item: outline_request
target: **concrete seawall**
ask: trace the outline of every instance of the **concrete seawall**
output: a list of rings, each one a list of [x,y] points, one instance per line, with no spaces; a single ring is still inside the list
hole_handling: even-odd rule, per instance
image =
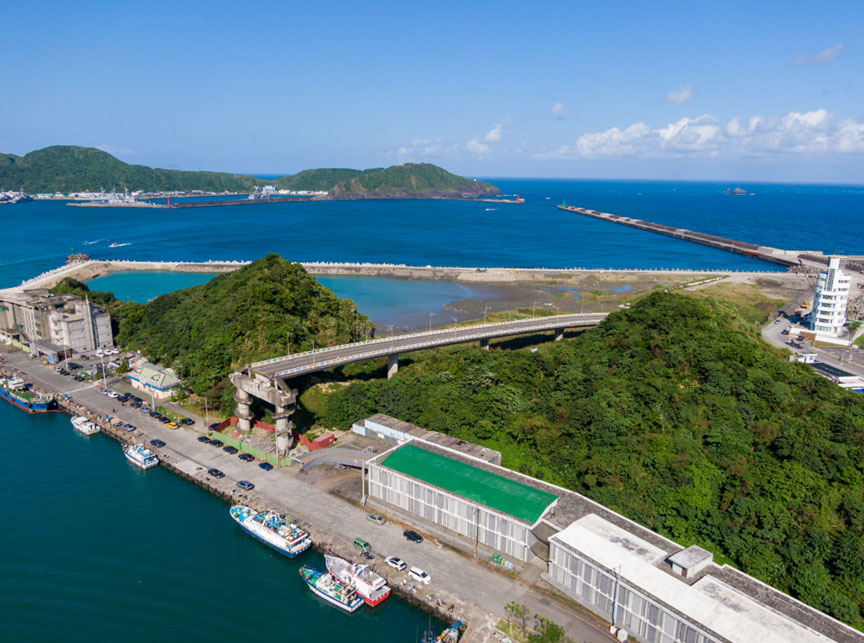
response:
[[[574,206],[558,205],[558,209],[586,216],[699,244],[787,266],[797,265],[802,262],[815,263],[820,264],[824,263],[822,253],[818,251],[785,250],[717,236],[632,218]]]
[[[434,280],[473,283],[507,284],[546,283],[565,280],[579,274],[661,275],[700,276],[735,274],[745,276],[783,275],[775,271],[697,270],[675,269],[557,268],[497,268],[422,266],[412,266],[397,264],[337,262],[300,262],[309,273],[315,275],[383,277],[410,280]],[[128,271],[157,271],[211,273],[231,272],[249,264],[249,261],[218,261],[196,262],[167,261],[89,260],[65,265],[37,276],[9,290],[32,290],[52,287],[68,276],[83,281],[117,272]]]

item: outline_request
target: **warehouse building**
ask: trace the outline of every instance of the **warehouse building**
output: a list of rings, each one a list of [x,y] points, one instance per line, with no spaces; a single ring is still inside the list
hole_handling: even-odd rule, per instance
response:
[[[413,443],[403,445],[369,462],[368,485],[369,496],[399,508],[470,540],[519,561],[526,562],[532,557],[531,547],[537,540],[531,530],[543,516],[553,508],[557,500],[556,496],[457,459],[430,443],[419,446]]]
[[[726,643],[744,641],[778,643],[782,641],[864,643],[863,634],[835,619],[727,565],[716,564],[711,553],[695,545],[686,548],[574,492],[501,467],[474,455],[479,447],[466,442],[455,449],[408,434],[403,442],[367,461],[362,501],[398,516],[454,545],[486,558],[502,556],[521,568],[538,559],[547,567],[542,578],[558,592],[610,621],[616,634],[645,643]]]

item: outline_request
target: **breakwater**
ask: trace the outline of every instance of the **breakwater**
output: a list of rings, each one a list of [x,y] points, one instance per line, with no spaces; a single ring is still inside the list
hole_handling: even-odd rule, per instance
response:
[[[783,276],[785,273],[768,270],[758,271],[662,268],[631,269],[621,268],[542,268],[502,267],[496,268],[444,266],[414,266],[403,264],[356,262],[299,262],[312,275],[385,277],[397,279],[509,284],[546,283],[581,274],[660,275],[680,276],[735,275],[756,277],[769,275],[773,277]],[[33,277],[8,290],[29,290],[52,287],[68,276],[83,281],[121,271],[158,271],[211,273],[230,272],[252,263],[248,261],[228,260],[210,260],[201,262],[117,260],[85,260],[67,264]]]
[[[791,266],[806,263],[824,264],[828,262],[820,251],[794,250],[785,250],[717,236],[628,217],[563,204],[556,207],[561,210],[671,237],[787,266]]]

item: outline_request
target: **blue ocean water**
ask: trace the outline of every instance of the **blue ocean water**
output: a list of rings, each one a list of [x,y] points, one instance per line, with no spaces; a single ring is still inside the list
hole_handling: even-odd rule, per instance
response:
[[[295,560],[286,559],[248,537],[229,519],[228,504],[161,468],[143,472],[126,463],[119,445],[103,435],[85,437],[73,431],[67,415],[58,413],[30,416],[0,399],[0,425],[8,442],[51,445],[28,452],[13,448],[0,449],[0,488],[4,488],[3,554],[0,558],[0,641],[292,641],[379,641],[384,631],[390,641],[413,642],[430,621],[426,614],[394,597],[373,611],[364,607],[350,616],[314,598],[298,575],[302,563],[324,568],[322,556],[312,551]]]
[[[525,205],[456,201],[388,201],[312,202],[157,211],[138,209],[70,208],[59,202],[39,202],[2,206],[0,213],[5,243],[0,262],[0,287],[8,286],[62,263],[72,248],[98,258],[170,260],[255,259],[270,251],[292,260],[353,261],[440,265],[524,267],[662,267],[778,270],[777,265],[561,211],[555,207],[560,201],[777,247],[864,254],[864,186],[742,185],[755,196],[727,196],[723,190],[738,184],[494,179],[504,192],[524,196]],[[108,248],[110,243],[129,243],[124,247]]]

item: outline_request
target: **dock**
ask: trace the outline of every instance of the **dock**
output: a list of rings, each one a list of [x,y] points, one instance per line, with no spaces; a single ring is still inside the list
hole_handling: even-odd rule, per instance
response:
[[[248,205],[258,205],[300,202],[318,200],[327,200],[327,197],[315,196],[298,197],[245,199],[201,201],[180,201],[172,203],[153,203],[146,201],[115,202],[107,201],[93,201],[69,202],[65,205],[73,207],[122,208],[167,209],[174,209],[229,206]]]
[[[786,266],[793,266],[803,264],[811,264],[824,267],[829,259],[820,251],[785,250],[722,237],[646,221],[630,217],[622,216],[574,206],[562,205],[556,206],[561,210],[671,237]]]

